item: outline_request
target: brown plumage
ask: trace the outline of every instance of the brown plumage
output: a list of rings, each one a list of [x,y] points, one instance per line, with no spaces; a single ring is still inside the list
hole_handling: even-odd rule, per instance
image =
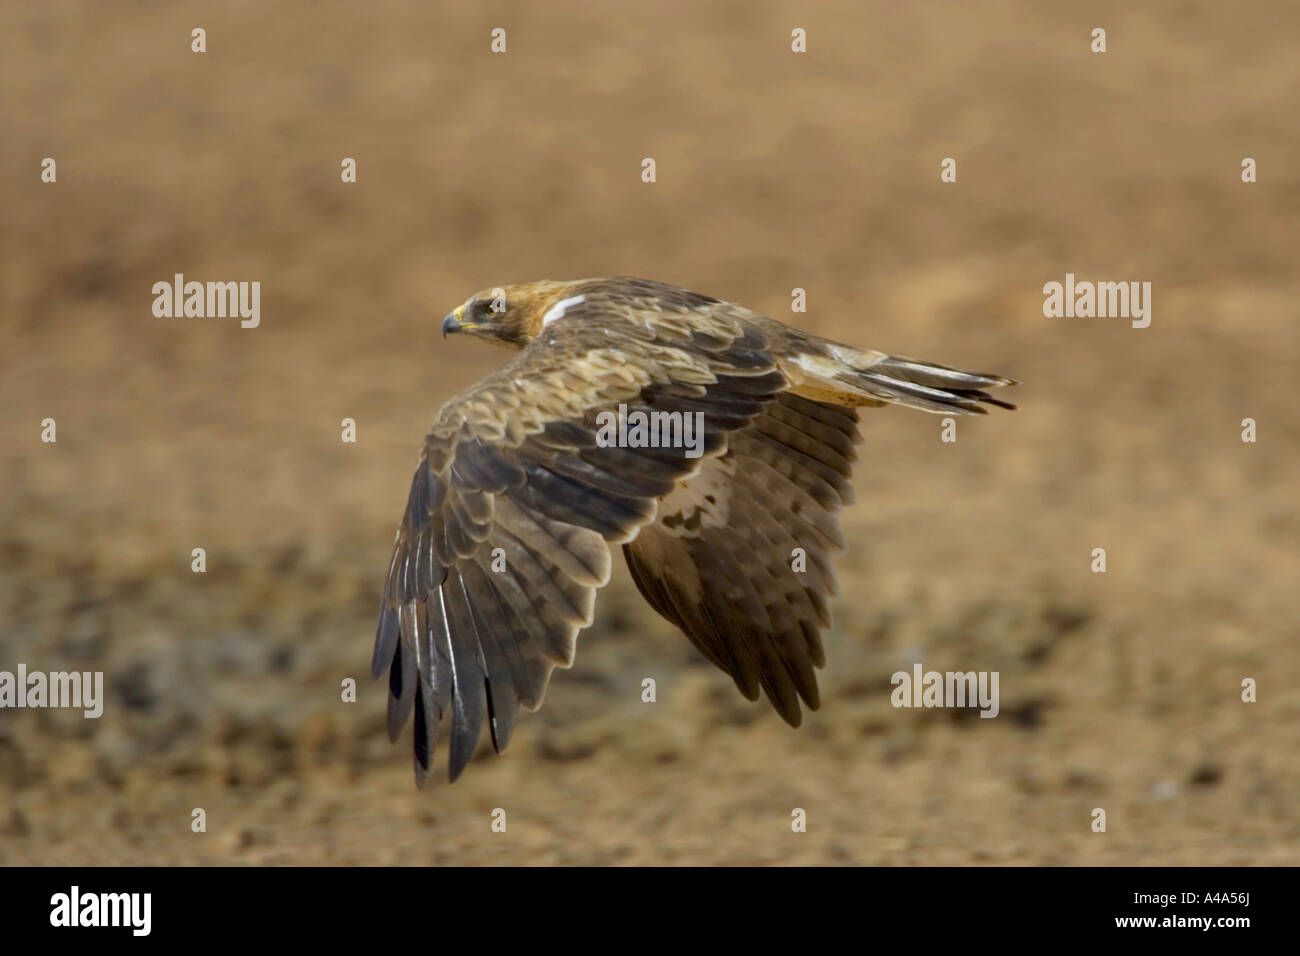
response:
[[[845,547],[837,513],[854,499],[850,476],[858,439],[856,407],[895,404],[951,414],[982,414],[988,404],[1014,408],[984,391],[1013,381],[845,346],[796,330],[742,307],[660,283],[630,277],[522,284],[480,292],[443,319],[443,331],[469,334],[521,350],[493,374],[445,403],[425,441],[395,544],[380,611],[371,672],[389,675],[388,731],[393,740],[414,714],[416,780],[423,784],[440,729],[450,717],[449,772],[453,781],[472,758],[485,720],[496,751],[504,750],[520,706],[540,707],[552,668],[573,663],[577,633],[592,621],[595,592],[611,575],[610,545],[619,543],[642,596],[755,701],[761,689],[787,723],[799,725],[802,701],[814,710],[820,705],[814,668],[825,663],[819,632],[830,625],[829,599],[836,591],[831,558]],[[681,431],[670,433],[688,447],[632,447],[610,443],[607,414],[621,411],[630,422],[642,411],[703,423],[694,443]]]

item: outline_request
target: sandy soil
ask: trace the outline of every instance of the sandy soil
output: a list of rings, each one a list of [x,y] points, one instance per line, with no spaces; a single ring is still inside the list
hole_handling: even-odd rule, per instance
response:
[[[0,711],[0,863],[366,863],[1231,864],[1300,862],[1300,658],[1297,643],[1298,125],[1300,7],[1290,3],[999,3],[278,3],[220,4],[7,4],[0,15],[0,175],[4,196],[0,243],[0,668],[103,670],[106,712],[94,721],[63,711]],[[474,290],[514,280],[640,274],[725,297],[852,343],[1018,377],[1020,411],[960,423],[956,444],[939,442],[939,419],[899,408],[869,411],[820,711],[795,732],[735,688],[644,606],[621,569],[541,712],[523,717],[505,757],[482,754],[456,785],[414,790],[407,741],[392,747],[383,733],[384,687],[367,679],[374,609],[419,441],[442,400],[497,365],[504,353],[435,334],[440,316]],[[889,676],[919,660],[933,668],[1000,672],[1001,717],[891,708]],[[199,280],[260,280],[262,324],[153,318],[151,285],[178,272]],[[1153,323],[1043,317],[1042,285],[1065,276],[1153,283]],[[487,53],[493,26],[507,28],[508,54]],[[809,313],[790,316],[791,288],[807,289]],[[644,676],[659,680],[659,703],[639,702]],[[1092,27],[1108,29],[1108,53],[1089,52]],[[359,182],[339,182],[342,157],[357,158]],[[189,52],[192,27],[207,28],[208,53]],[[792,28],[808,30],[808,54],[789,52]],[[355,446],[338,440],[343,417],[360,423]],[[1258,679],[1258,703],[1240,701],[1242,678]],[[945,156],[958,159],[958,182],[939,182]],[[359,702],[340,702],[344,678],[358,678]],[[45,156],[57,159],[57,184],[39,182]],[[193,547],[208,551],[207,574],[190,572]],[[39,441],[43,418],[57,419],[57,444]],[[1258,160],[1258,183],[1239,180],[1245,156]],[[1095,547],[1107,549],[1108,573],[1089,571]],[[807,810],[808,832],[791,833],[792,808]],[[1090,831],[1094,807],[1108,810],[1107,833]],[[639,180],[645,156],[657,159],[657,183]],[[207,810],[207,833],[190,832],[195,807]],[[1258,443],[1240,441],[1245,417],[1257,421]],[[508,811],[507,833],[489,829],[496,807]]]

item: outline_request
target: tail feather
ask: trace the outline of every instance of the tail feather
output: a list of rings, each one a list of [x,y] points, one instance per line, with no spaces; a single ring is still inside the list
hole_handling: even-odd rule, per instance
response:
[[[858,386],[873,396],[894,404],[899,404],[935,413],[988,414],[984,404],[990,404],[1014,410],[1016,405],[1001,400],[982,390],[972,389],[937,388],[874,373],[858,373],[841,378],[844,383]]]
[[[961,389],[973,389],[1014,385],[1019,383],[1009,378],[989,373],[967,371],[898,356],[887,356],[870,366],[872,372],[883,372],[893,377],[923,385],[941,388],[946,386]]]
[[[934,413],[987,414],[987,404],[1014,410],[1014,404],[996,397],[985,390],[1019,384],[1015,380],[995,374],[963,370],[875,351],[862,350],[824,341],[820,347],[804,352],[793,360],[792,381],[796,392],[848,405],[881,404],[898,404]]]

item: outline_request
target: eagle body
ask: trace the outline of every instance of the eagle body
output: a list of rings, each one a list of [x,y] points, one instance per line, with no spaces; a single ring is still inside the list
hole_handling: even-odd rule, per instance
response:
[[[803,705],[819,707],[815,669],[826,662],[819,633],[831,624],[829,600],[837,591],[831,559],[845,548],[838,513],[855,499],[849,475],[856,456],[858,407],[896,404],[947,414],[983,414],[988,405],[1014,408],[985,391],[1013,380],[855,348],[806,333],[740,306],[666,284],[631,277],[559,282],[547,280],[484,290],[445,317],[442,332],[467,334],[518,350],[501,368],[444,404],[425,440],[399,527],[381,604],[372,664],[373,676],[389,675],[388,733],[393,740],[413,715],[416,779],[423,784],[440,729],[449,723],[449,776],[454,781],[472,757],[486,722],[496,751],[504,750],[520,707],[539,708],[552,670],[572,665],[578,632],[592,622],[595,593],[611,576],[611,545],[621,545],[633,579],[647,603],[673,624],[752,701],[764,694],[788,724],[799,726]],[[698,447],[608,441],[603,422],[638,415],[699,422]]]

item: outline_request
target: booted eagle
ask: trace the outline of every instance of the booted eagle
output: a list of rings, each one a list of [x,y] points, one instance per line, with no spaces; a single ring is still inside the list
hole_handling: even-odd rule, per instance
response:
[[[371,673],[389,676],[388,733],[393,740],[413,713],[416,782],[426,777],[440,727],[450,722],[449,775],[454,781],[473,756],[485,718],[497,753],[505,749],[520,706],[538,709],[553,668],[572,665],[578,632],[592,622],[595,593],[611,576],[610,545],[620,545],[641,595],[754,701],[761,690],[789,725],[801,723],[801,704],[820,706],[815,669],[825,663],[819,631],[830,626],[829,597],[837,592],[831,557],[845,548],[837,514],[855,499],[849,475],[856,456],[858,407],[897,404],[941,414],[985,413],[986,404],[1014,408],[984,391],[1013,381],[843,345],[795,329],[740,306],[665,284],[633,278],[599,278],[569,282],[541,281],[481,291],[444,318],[441,332],[471,335],[518,350],[500,369],[444,404],[424,442],[396,539],[379,615]]]

